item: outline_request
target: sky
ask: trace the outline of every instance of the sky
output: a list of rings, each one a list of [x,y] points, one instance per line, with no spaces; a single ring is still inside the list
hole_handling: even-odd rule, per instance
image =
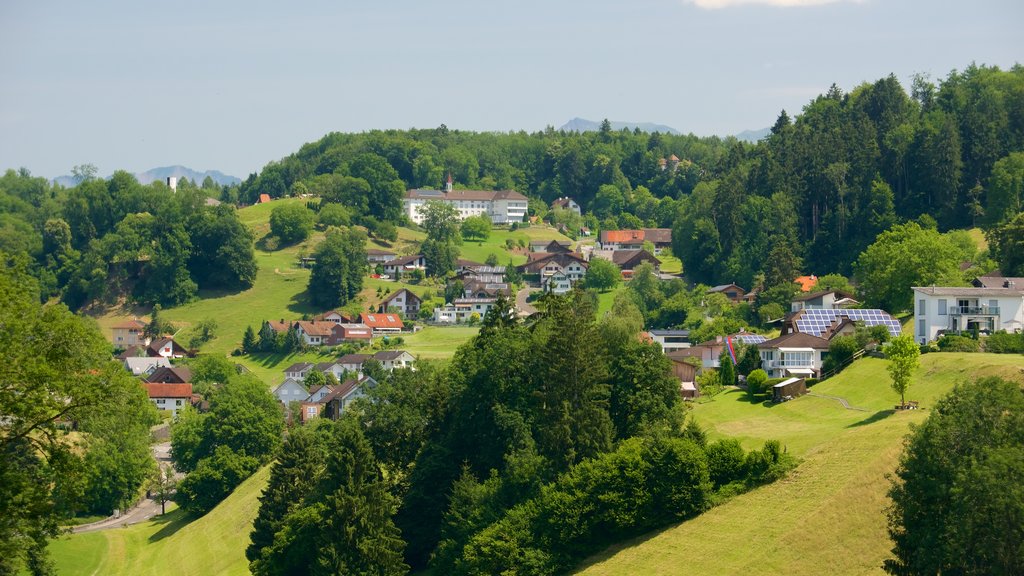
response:
[[[179,164],[198,170],[215,169],[241,178],[329,133],[433,127],[478,131],[535,131],[560,126],[574,117],[665,124],[683,132],[722,136],[770,126],[783,108],[792,115],[834,83],[846,91],[893,73],[906,87],[915,73],[929,74],[936,81],[975,62],[1007,68],[1024,60],[1024,2],[1013,0],[541,0],[494,2],[483,0],[272,1],[0,0],[0,170],[23,167],[48,179],[70,173],[73,165],[95,164],[101,175]]]

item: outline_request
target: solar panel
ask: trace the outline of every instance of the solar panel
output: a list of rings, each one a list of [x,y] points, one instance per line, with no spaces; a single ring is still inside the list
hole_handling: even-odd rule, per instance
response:
[[[900,336],[902,329],[900,323],[885,311],[878,309],[844,309],[840,310],[822,309],[811,309],[805,311],[796,321],[797,331],[821,337],[826,330],[841,316],[848,316],[851,320],[863,322],[865,326],[870,327],[877,325],[885,325],[892,336]]]

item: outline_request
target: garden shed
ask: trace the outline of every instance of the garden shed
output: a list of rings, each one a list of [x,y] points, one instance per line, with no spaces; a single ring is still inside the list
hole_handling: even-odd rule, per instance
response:
[[[801,378],[790,378],[772,386],[772,398],[773,402],[781,402],[798,397],[807,393],[805,379]]]

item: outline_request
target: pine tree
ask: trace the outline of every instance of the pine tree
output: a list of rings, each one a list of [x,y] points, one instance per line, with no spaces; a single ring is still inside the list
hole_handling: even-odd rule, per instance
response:
[[[276,350],[277,346],[277,340],[276,333],[269,323],[270,322],[264,322],[259,333],[258,349],[262,352],[272,352]]]
[[[736,385],[736,369],[734,365],[730,354],[727,348],[724,347],[719,357],[720,366],[719,371],[722,386]]]
[[[247,326],[243,337],[242,346],[242,351],[247,354],[250,354],[256,351],[258,343],[256,334],[252,327],[253,326]]]

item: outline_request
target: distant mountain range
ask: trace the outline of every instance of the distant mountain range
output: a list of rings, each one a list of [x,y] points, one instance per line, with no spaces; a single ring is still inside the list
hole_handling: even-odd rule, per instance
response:
[[[165,181],[167,177],[187,178],[199,185],[208,175],[219,185],[231,185],[238,184],[242,181],[237,177],[224,174],[216,170],[209,170],[201,172],[179,165],[154,168],[143,172],[134,174],[141,184],[145,185],[155,181]],[[69,187],[75,186],[74,176],[66,175],[52,179],[54,183]]]
[[[667,125],[645,122],[640,123],[634,122],[610,121],[612,129],[616,131],[626,128],[630,130],[637,128],[644,132],[650,133],[654,132],[667,133],[675,135],[681,134],[681,132]],[[583,132],[598,131],[602,121],[594,121],[576,117],[562,125],[558,130]],[[735,135],[738,140],[750,142],[756,142],[770,134],[770,127],[756,130],[745,130]]]
[[[757,142],[770,134],[771,130],[770,128],[763,128],[758,130],[745,130],[735,135],[738,140],[749,142]]]
[[[624,128],[631,130],[638,128],[642,131],[650,133],[656,131],[662,133],[668,133],[676,135],[681,134],[678,130],[668,126],[652,123],[622,122],[624,121],[609,121],[613,130],[618,131]],[[594,121],[576,117],[572,119],[560,127],[558,130],[583,132],[596,131],[600,129],[601,121]]]

